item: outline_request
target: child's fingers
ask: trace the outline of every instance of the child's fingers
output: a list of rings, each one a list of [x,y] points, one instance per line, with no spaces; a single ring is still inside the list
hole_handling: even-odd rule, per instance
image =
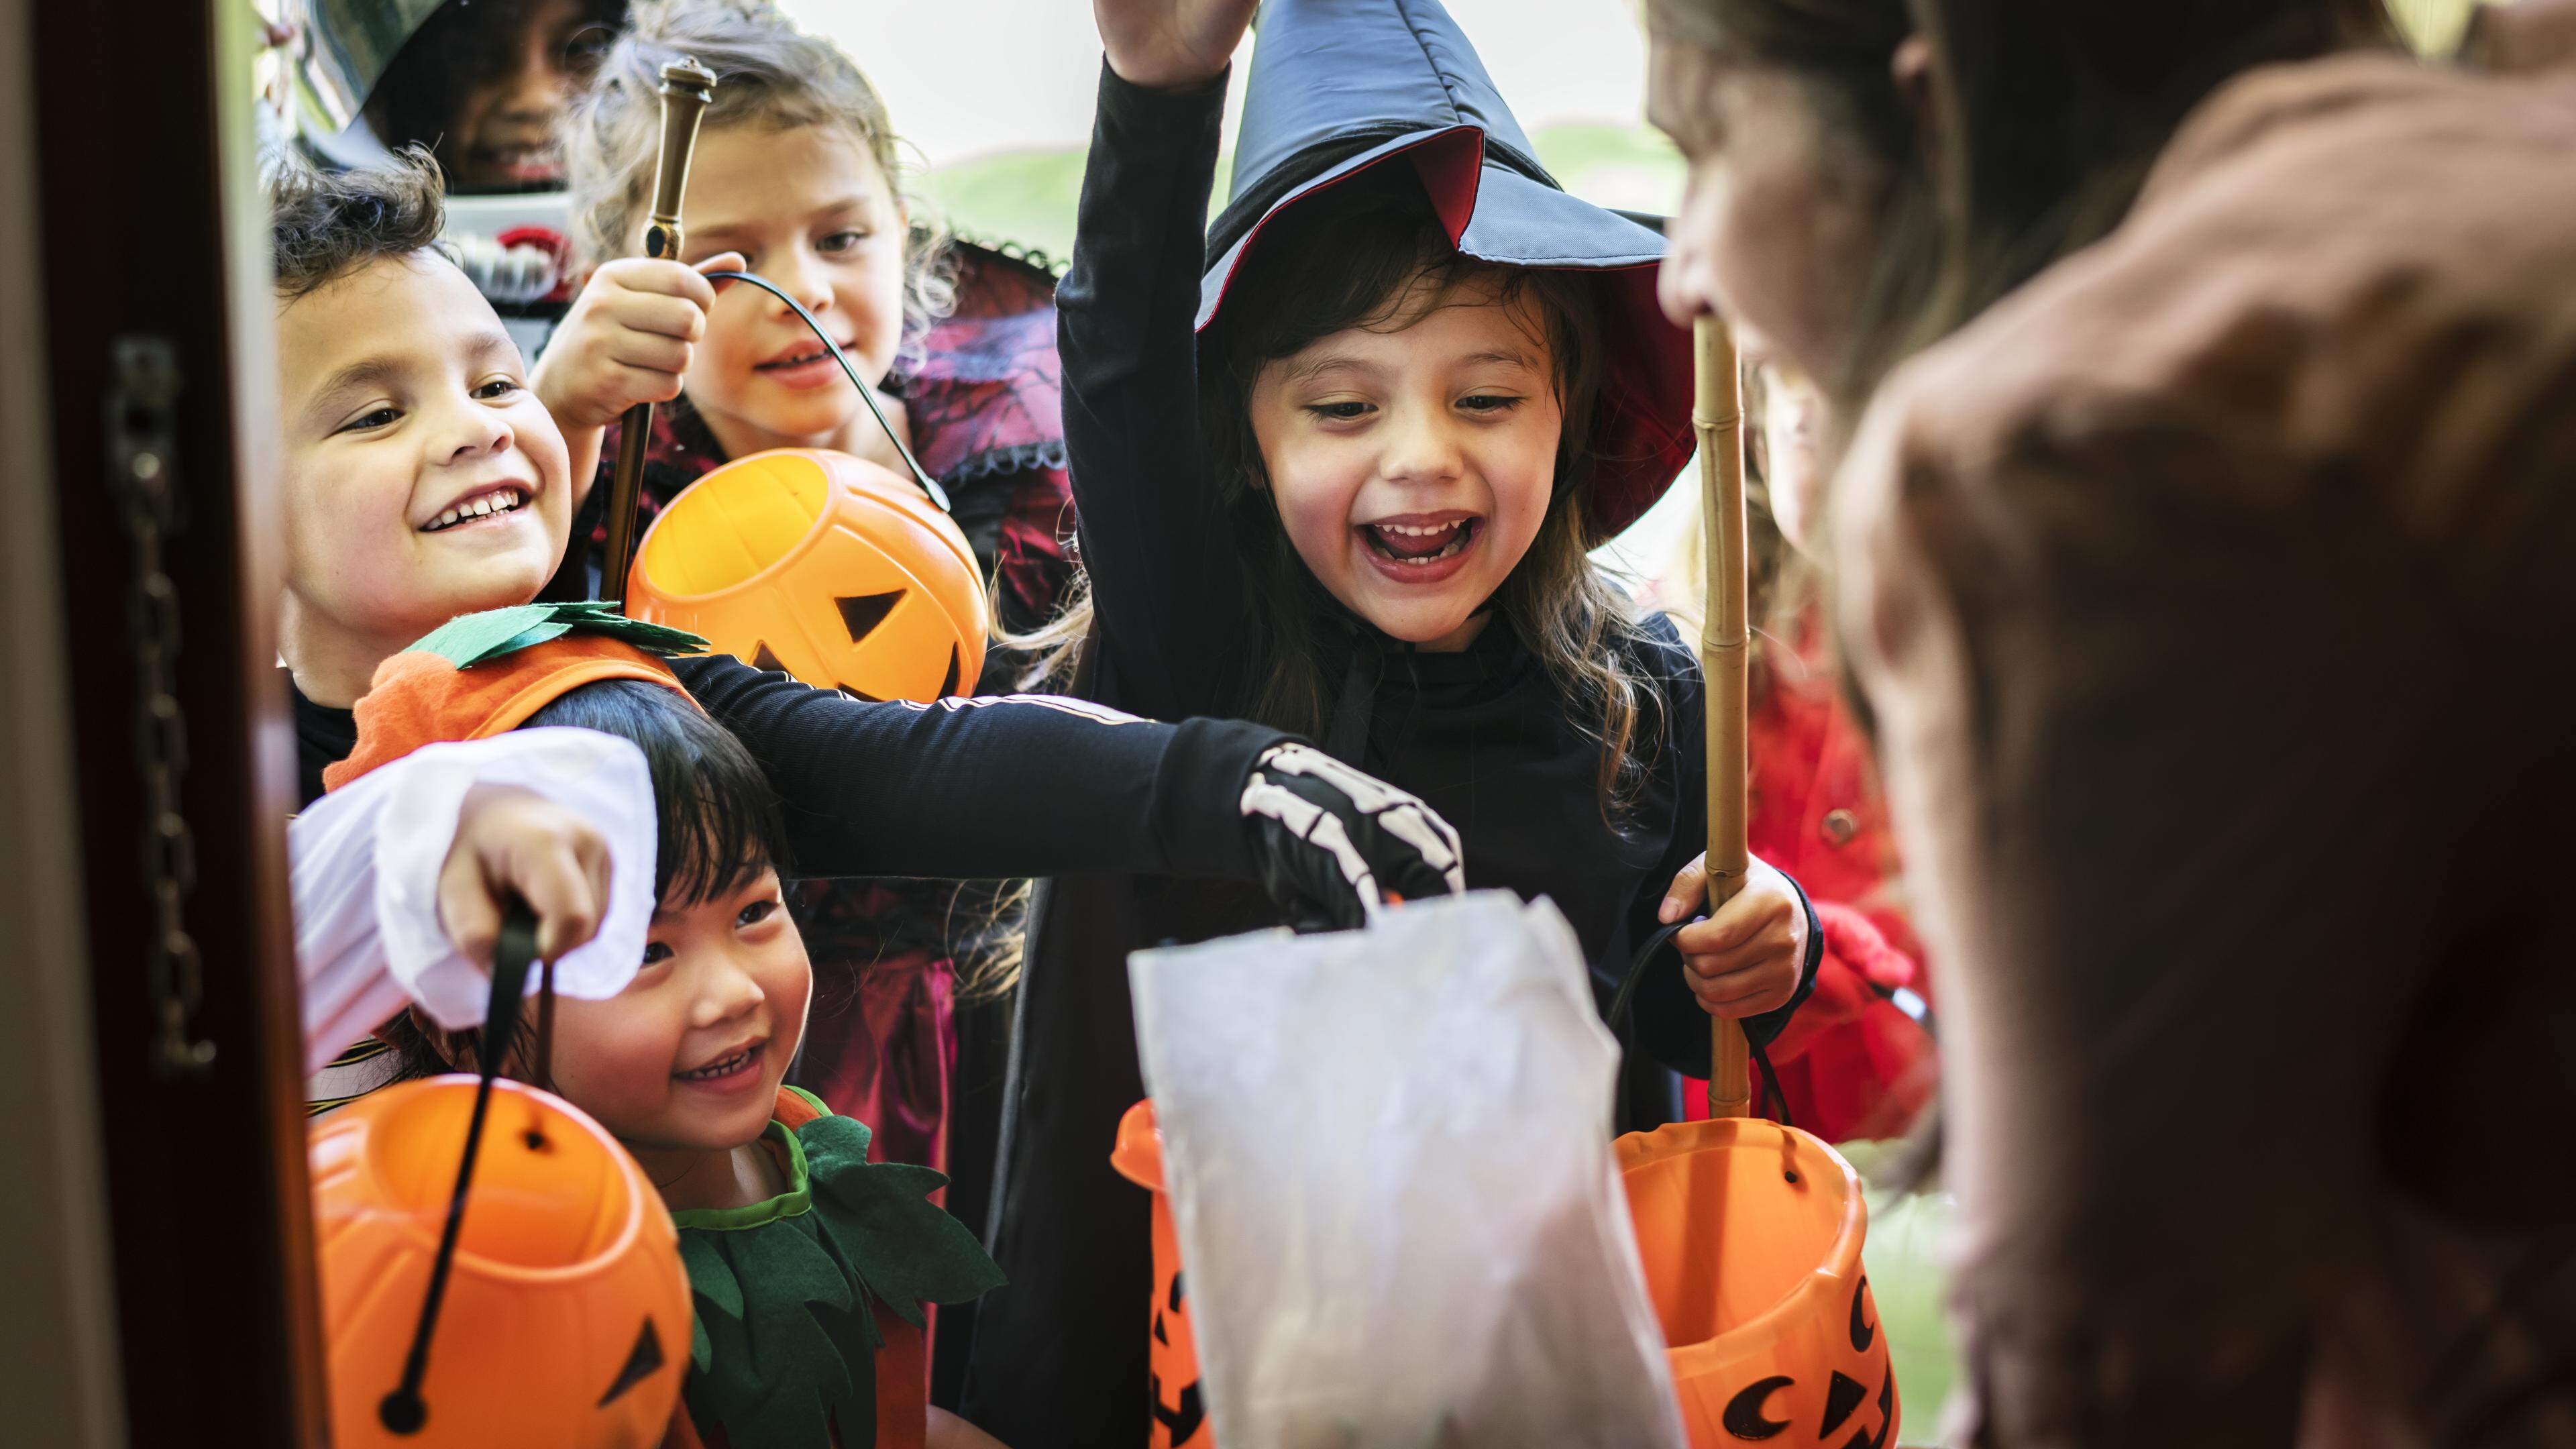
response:
[[[1678,871],[1659,908],[1658,918],[1661,923],[1669,925],[1697,907],[1706,897],[1707,877],[1705,853]]]
[[[608,858],[597,833],[583,829],[567,833],[571,838],[550,842],[511,863],[509,884],[539,920],[538,945],[540,960],[554,961],[595,936],[605,912],[608,890]]]
[[[1709,918],[1684,927],[1675,937],[1675,945],[1685,956],[1710,954],[1737,949],[1769,930],[1785,926],[1791,911],[1790,902],[1768,892],[1744,891],[1722,904]]]
[[[1686,978],[1695,984],[1750,969],[1796,970],[1796,946],[1787,933],[1766,933],[1752,941],[1728,951],[1684,956]]]
[[[692,269],[701,274],[717,271],[748,271],[748,258],[739,252],[728,251],[695,263]],[[710,283],[713,292],[719,293],[734,284],[728,279]]]
[[[650,368],[620,363],[615,365],[619,396],[623,399],[619,409],[642,402],[666,403],[675,399],[684,387],[680,368]]]
[[[712,305],[715,295],[714,287],[697,268],[669,260],[629,258],[603,265],[594,281],[605,280],[629,295],[657,295],[683,301],[702,310]]]
[[[1691,989],[1701,1008],[1712,1015],[1731,1018],[1760,1014],[1784,1004],[1796,988],[1796,974],[1773,967],[1763,967],[1725,973],[1707,981],[1691,980]]]
[[[692,356],[692,344],[676,338],[641,332],[613,334],[603,349],[605,361],[628,368],[646,370],[657,374],[674,375],[686,371]]]
[[[481,965],[490,962],[501,924],[501,906],[485,874],[482,861],[471,851],[460,850],[453,852],[441,871],[438,888],[438,917],[450,940],[465,958]]]
[[[685,298],[651,292],[629,291],[611,298],[602,310],[603,319],[613,325],[611,330],[673,339],[692,344],[704,336],[707,304]]]

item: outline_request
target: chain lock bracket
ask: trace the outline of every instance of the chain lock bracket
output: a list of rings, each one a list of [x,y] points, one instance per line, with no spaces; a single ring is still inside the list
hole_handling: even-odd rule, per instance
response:
[[[135,669],[134,751],[144,798],[140,864],[152,915],[148,986],[156,1024],[149,1058],[155,1074],[165,1080],[200,1077],[212,1068],[216,1043],[196,1036],[195,1017],[203,998],[203,961],[185,920],[185,905],[196,884],[195,840],[179,801],[187,764],[187,731],[176,684],[181,627],[179,594],[166,568],[165,546],[185,525],[175,473],[176,402],[183,384],[174,347],[165,336],[128,336],[114,339],[106,418],[111,493],[120,508],[129,544],[128,639]]]

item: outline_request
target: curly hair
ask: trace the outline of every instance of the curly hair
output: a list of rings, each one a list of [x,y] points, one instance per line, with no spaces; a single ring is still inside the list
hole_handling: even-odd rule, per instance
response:
[[[382,166],[327,173],[294,158],[273,158],[267,179],[274,281],[280,301],[296,301],[379,258],[408,256],[438,246],[444,223],[444,192],[439,167],[425,149],[410,146]]]
[[[718,84],[700,125],[709,130],[748,124],[780,130],[811,125],[841,126],[862,144],[902,206],[908,225],[903,337],[909,355],[930,326],[953,308],[955,268],[945,227],[908,186],[912,176],[880,95],[857,67],[831,42],[804,34],[764,0],[648,0],[633,7],[629,29],[611,48],[571,120],[566,148],[578,263],[587,268],[631,252],[648,210],[660,139],[659,79],[664,66],[687,55],[714,71]]]

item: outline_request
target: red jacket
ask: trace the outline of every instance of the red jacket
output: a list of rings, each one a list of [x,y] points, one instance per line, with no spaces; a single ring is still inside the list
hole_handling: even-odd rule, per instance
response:
[[[1825,942],[1815,989],[1768,1051],[1794,1124],[1832,1142],[1902,1135],[1930,1096],[1937,1076],[1933,1044],[1925,1028],[1886,996],[1901,988],[1929,998],[1920,948],[1898,898],[1898,871],[1892,836],[1867,745],[1824,665],[1796,659],[1802,679],[1771,668],[1757,674],[1750,724],[1750,851],[1800,883],[1813,905]],[[1704,1090],[1694,1082],[1684,1101],[1690,1117],[1706,1116]]]

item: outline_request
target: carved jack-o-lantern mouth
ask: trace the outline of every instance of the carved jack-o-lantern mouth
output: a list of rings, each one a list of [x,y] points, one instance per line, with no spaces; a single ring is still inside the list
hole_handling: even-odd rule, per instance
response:
[[[641,543],[627,593],[630,614],[700,633],[720,652],[867,700],[931,700],[970,689],[980,671],[991,618],[976,559],[956,525],[892,472],[846,455],[819,450],[784,449],[752,455],[709,473],[671,500]]]
[[[1775,1372],[1750,1382],[1727,1399],[1719,1423],[1734,1439],[1760,1443],[1780,1438],[1799,1426],[1794,1418],[1773,1415],[1794,1412],[1802,1396],[1796,1393],[1799,1381],[1796,1375]],[[1811,1435],[1800,1436],[1803,1441],[1825,1442],[1851,1421],[1871,1393],[1867,1384],[1836,1367],[1828,1370],[1827,1390]],[[1864,1423],[1844,1445],[1842,1449],[1884,1449],[1897,1421],[1895,1379],[1885,1352],[1875,1354],[1878,1383],[1877,1425],[1874,1431]],[[1853,1367],[1868,1370],[1878,1332],[1867,1308],[1867,1279],[1864,1275],[1851,1291],[1848,1339],[1853,1351],[1863,1357]]]

